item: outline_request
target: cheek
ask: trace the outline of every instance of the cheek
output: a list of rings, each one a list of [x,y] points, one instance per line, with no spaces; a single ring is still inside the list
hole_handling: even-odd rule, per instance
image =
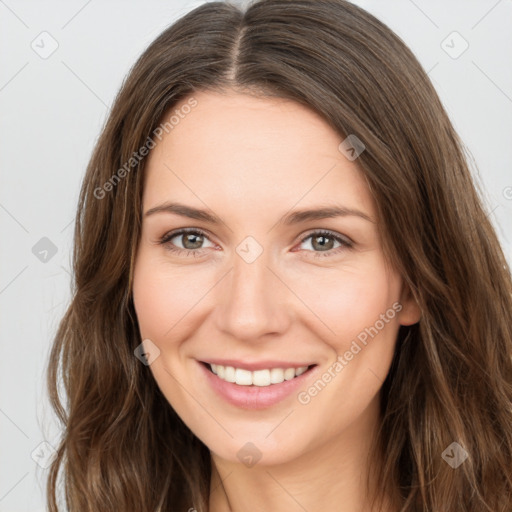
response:
[[[377,400],[377,395],[389,370],[395,349],[396,336],[399,328],[398,318],[400,290],[400,282],[397,276],[388,272],[379,258],[363,271],[349,271],[345,268],[328,279],[317,281],[318,286],[303,299],[331,331],[322,340],[333,349],[333,356],[326,365],[325,371],[313,385],[300,391],[298,401],[303,407],[304,421],[313,429],[322,430],[325,436],[334,436],[342,429],[349,425],[364,412],[372,401]],[[325,423],[325,411],[329,411],[329,422]],[[300,293],[308,294],[305,286]]]
[[[174,306],[172,296],[168,291],[164,281],[160,280],[158,272],[152,271],[150,266],[145,264],[142,258],[136,265],[134,273],[133,292],[134,304],[142,338],[159,339],[165,331],[171,327],[171,318],[165,312],[172,311]]]
[[[331,273],[322,272],[310,277],[307,283],[303,280],[297,282],[296,290],[297,294],[315,315],[316,322],[320,327],[322,332],[326,331],[325,340],[340,353],[355,338],[368,327],[374,325],[392,306],[399,297],[399,289],[397,280],[388,272],[380,258],[375,258],[363,267],[355,268],[341,267],[337,269],[332,269]],[[393,318],[396,314],[392,309]],[[317,327],[315,331],[320,332]]]
[[[208,277],[203,271],[191,272],[189,268],[171,267],[163,262],[151,257],[143,250],[137,259],[134,270],[133,289],[134,304],[142,338],[148,338],[162,341],[170,336],[176,337],[176,333],[185,329],[192,316],[188,314],[208,291]]]

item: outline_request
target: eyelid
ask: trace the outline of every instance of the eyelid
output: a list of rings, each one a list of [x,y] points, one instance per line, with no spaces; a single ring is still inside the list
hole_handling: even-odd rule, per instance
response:
[[[179,235],[188,234],[192,233],[193,234],[197,234],[202,236],[208,239],[211,243],[215,243],[211,239],[210,233],[204,229],[191,227],[192,228],[181,228],[167,232],[159,239],[158,243],[162,244],[166,244],[173,238]],[[183,250],[189,250],[187,249],[176,248]],[[199,248],[196,252],[200,250]]]
[[[354,245],[355,243],[350,237],[341,234],[327,229],[317,228],[318,229],[313,229],[300,237],[299,242],[302,243],[307,239],[314,235],[324,235],[329,236],[345,244],[350,245]]]

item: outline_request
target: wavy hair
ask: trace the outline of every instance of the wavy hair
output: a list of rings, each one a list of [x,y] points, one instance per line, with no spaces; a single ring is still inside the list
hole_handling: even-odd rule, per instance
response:
[[[63,477],[63,497],[70,512],[165,511],[208,510],[211,464],[209,450],[185,425],[161,393],[148,368],[133,355],[141,341],[131,293],[134,259],[140,235],[143,175],[146,159],[133,159],[175,104],[199,91],[233,90],[257,96],[291,99],[319,113],[340,136],[356,135],[367,148],[356,160],[376,203],[385,253],[409,287],[423,314],[418,324],[400,327],[392,366],[381,390],[381,423],[373,449],[378,486],[374,499],[389,494],[399,512],[511,512],[512,504],[512,275],[484,206],[483,192],[471,175],[467,150],[455,131],[426,72],[401,39],[373,15],[344,0],[260,0],[243,9],[225,2],[207,3],[190,12],[171,25],[144,51],[123,82],[87,167],[80,194],[74,234],[72,299],[56,333],[48,360],[47,383],[52,406],[64,429],[46,484],[49,512],[58,512],[58,475]],[[455,470],[443,460],[443,452],[455,441],[469,454],[467,460]]]

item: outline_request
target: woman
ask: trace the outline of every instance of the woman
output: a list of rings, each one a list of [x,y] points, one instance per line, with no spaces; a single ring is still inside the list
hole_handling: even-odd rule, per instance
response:
[[[425,72],[407,47],[388,27],[363,10],[343,0],[261,0],[244,11],[219,1],[196,8],[160,35],[141,56],[124,83],[90,161],[80,196],[75,234],[73,300],[59,328],[51,354],[47,380],[53,407],[66,428],[48,479],[49,509],[57,512],[56,489],[60,467],[63,471],[66,503],[70,511],[144,510],[151,511],[333,510],[340,511],[510,511],[512,507],[512,287],[510,271],[469,172],[462,145]],[[57,392],[61,371],[67,402],[65,409]]]

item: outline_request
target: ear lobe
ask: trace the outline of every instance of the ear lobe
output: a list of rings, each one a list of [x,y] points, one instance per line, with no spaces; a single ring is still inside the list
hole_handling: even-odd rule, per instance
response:
[[[405,283],[400,301],[402,308],[397,316],[400,324],[406,326],[412,325],[418,322],[421,318],[421,310],[418,304],[410,291],[410,289]]]

